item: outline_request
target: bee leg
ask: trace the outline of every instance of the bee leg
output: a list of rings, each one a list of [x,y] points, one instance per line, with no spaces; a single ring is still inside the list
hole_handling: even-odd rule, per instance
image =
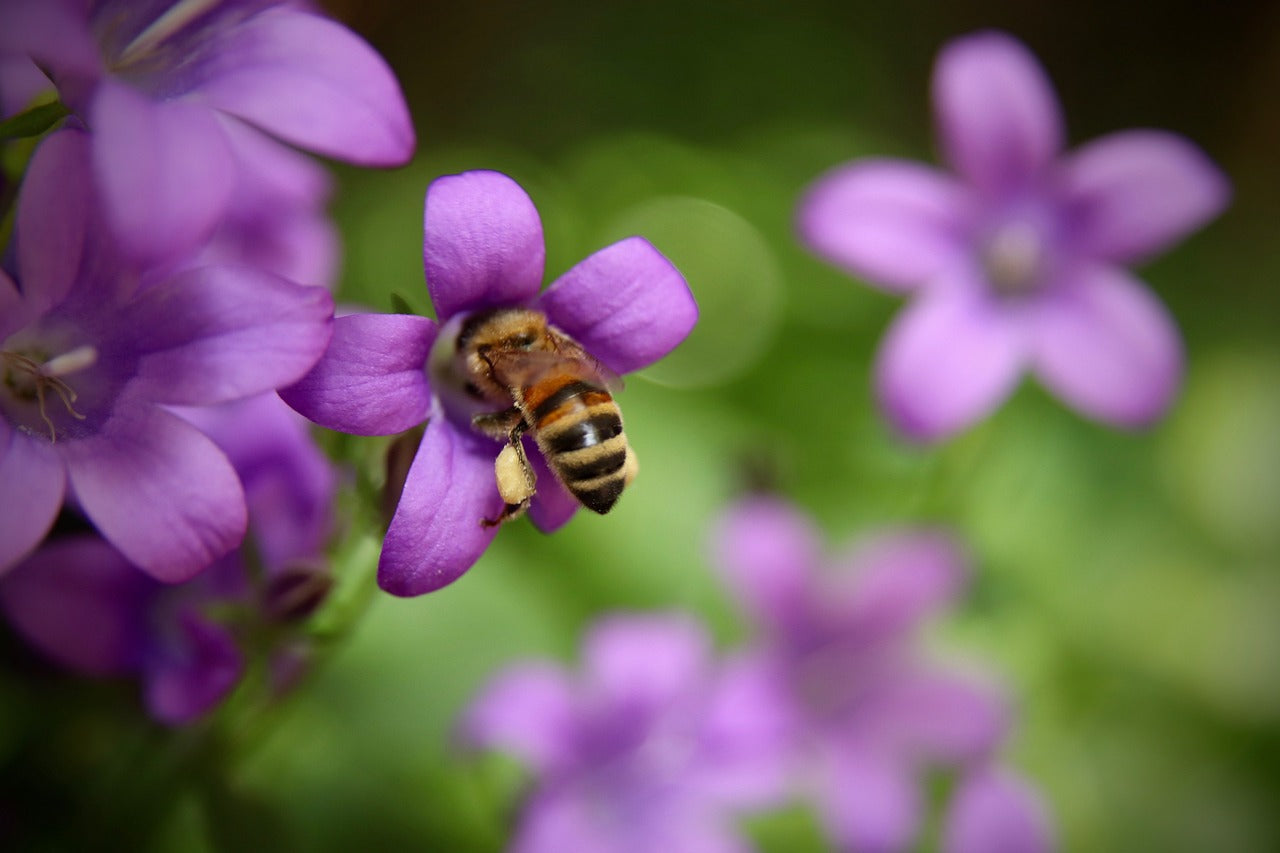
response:
[[[518,426],[523,430],[523,414],[519,408],[514,406],[498,412],[477,414],[472,419],[472,428],[483,435],[496,440],[511,440],[512,431]]]
[[[504,508],[499,517],[482,519],[481,526],[492,527],[520,517],[527,509],[536,491],[536,475],[526,456],[521,439],[526,426],[522,420],[508,432],[509,442],[503,447],[495,461],[495,476],[499,493],[504,502]]]

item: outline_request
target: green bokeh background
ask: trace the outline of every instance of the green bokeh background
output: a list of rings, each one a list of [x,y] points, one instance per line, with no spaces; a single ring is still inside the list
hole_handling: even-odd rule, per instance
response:
[[[356,525],[339,547],[353,609],[369,608],[311,680],[259,731],[233,730],[198,759],[210,774],[198,786],[147,788],[149,777],[124,779],[138,813],[176,797],[149,845],[158,849],[347,849],[496,850],[507,833],[517,777],[507,764],[467,760],[450,746],[450,726],[469,696],[504,663],[530,654],[572,660],[583,628],[604,611],[685,608],[703,615],[727,647],[744,629],[704,559],[707,523],[761,472],[818,520],[836,545],[889,522],[944,522],[967,541],[976,566],[968,597],[929,639],[947,653],[986,661],[1018,696],[1019,718],[1005,757],[1043,789],[1066,850],[1280,850],[1280,363],[1277,217],[1280,213],[1280,16],[1273,5],[1199,4],[833,2],[405,3],[349,0],[325,4],[382,50],[400,77],[419,131],[419,153],[410,167],[382,174],[342,168],[334,210],[346,242],[341,297],[389,311],[393,292],[429,312],[421,271],[421,204],[428,181],[441,174],[486,167],[512,174],[534,198],[546,228],[548,281],[597,248],[632,232],[645,234],[685,272],[703,310],[699,329],[669,360],[630,380],[620,400],[643,473],[609,517],[581,515],[551,538],[523,522],[507,527],[473,570],[449,589],[414,600],[365,595],[378,545]],[[868,373],[881,334],[901,303],[829,269],[797,246],[790,221],[799,192],[826,167],[863,155],[934,159],[926,86],[934,52],[946,39],[988,25],[1022,37],[1044,61],[1063,98],[1072,144],[1115,129],[1154,125],[1191,135],[1230,173],[1238,195],[1226,216],[1140,271],[1172,309],[1186,336],[1189,367],[1183,397],[1164,424],[1136,436],[1086,422],[1028,383],[989,421],[942,447],[912,448],[891,434],[871,405]],[[128,684],[83,688],[31,664],[41,705],[7,680],[0,695],[0,755],[47,799],[123,796],[107,771],[159,750],[184,760],[185,742],[132,722],[137,700]],[[824,849],[813,823],[798,811],[751,824],[763,850]],[[381,444],[344,444],[373,459]],[[57,708],[33,731],[31,710]]]

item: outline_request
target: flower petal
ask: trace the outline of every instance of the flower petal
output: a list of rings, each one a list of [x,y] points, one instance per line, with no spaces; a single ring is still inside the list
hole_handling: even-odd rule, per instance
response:
[[[159,580],[170,583],[187,580],[241,542],[246,528],[246,510],[242,488],[233,468],[218,447],[195,428],[172,414],[147,405],[127,406],[122,402],[98,436],[67,443],[62,450],[75,494],[85,512],[105,538],[137,566]]]
[[[281,389],[280,396],[297,411],[326,428],[359,435],[382,435],[399,433],[425,421],[431,398],[425,367],[438,330],[432,320],[414,315],[355,314],[334,319],[330,344],[312,370],[294,385]]]
[[[378,585],[385,591],[398,596],[416,596],[442,588],[460,577],[477,561],[492,540],[498,528],[481,526],[481,520],[498,517],[503,505],[495,483],[494,464],[498,449],[493,442],[460,429],[441,415],[434,415],[429,421],[386,536],[378,568]]]
[[[712,531],[710,544],[713,564],[735,594],[754,617],[775,629],[799,626],[806,612],[810,586],[822,554],[821,535],[809,518],[784,501],[766,497],[755,497],[739,502],[719,519]]]
[[[964,190],[952,178],[926,166],[899,160],[863,160],[838,167],[819,178],[807,191],[798,208],[797,223],[800,239],[822,258],[890,291],[907,291],[939,274],[961,256],[964,246],[966,196]]]
[[[1005,770],[986,768],[967,774],[954,792],[942,831],[941,850],[945,853],[1049,853],[1057,848],[1049,818],[1037,792],[1023,780]]]
[[[1135,262],[1165,249],[1223,212],[1232,192],[1227,178],[1199,148],[1179,135],[1158,131],[1140,130],[1112,134],[1092,142],[1071,155],[1063,167],[1063,191],[1074,242],[1082,253],[1095,258],[1124,263]]]
[[[30,57],[40,66],[48,69],[58,77],[94,78],[101,73],[101,61],[84,12],[76,10],[76,5],[52,0],[5,0],[0,6],[0,54],[16,54]]]
[[[303,286],[250,267],[210,267],[183,271],[170,280],[145,291],[127,307],[117,329],[117,338],[140,355],[133,387],[150,399],[173,404],[205,404],[222,402],[271,390],[295,382],[309,371],[323,352],[331,336],[332,298],[323,288]]]
[[[876,364],[876,384],[880,405],[893,425],[909,438],[922,441],[938,440],[967,427],[993,409],[1014,389],[1025,358],[1021,332],[997,306],[950,287],[923,295],[898,316],[881,345]]]
[[[460,735],[471,745],[503,751],[514,755],[536,774],[545,774],[562,765],[571,755],[575,740],[575,698],[572,684],[562,669],[542,664],[517,666],[497,675],[469,706],[462,721]]]
[[[90,125],[93,132],[93,164],[108,220],[125,253],[137,261],[147,264],[177,261],[200,246],[212,232],[225,211],[235,183],[235,164],[216,117],[209,108],[183,99],[154,103],[124,85],[107,78],[98,87],[91,109]]]
[[[409,162],[415,147],[415,135],[406,104],[394,74],[381,57],[357,35],[339,23],[295,9],[277,8],[263,11],[234,26],[222,28],[208,46],[205,61],[194,70],[201,78],[193,87],[213,105],[262,128],[295,145],[331,157],[366,166],[398,166]]]
[[[691,618],[681,614],[672,613],[641,616],[625,615],[606,617],[593,625],[583,644],[584,667],[588,684],[614,706],[634,707],[656,711],[667,708],[671,702],[702,683],[710,662],[710,643],[703,628]]]
[[[499,172],[472,171],[434,179],[427,190],[424,214],[424,262],[427,285],[439,321],[460,312],[527,302],[537,294],[544,273],[545,248],[540,217],[530,198],[516,182]]]
[[[171,635],[170,645],[159,648],[147,667],[145,692],[148,711],[154,718],[172,725],[181,725],[192,721],[212,709],[229,693],[244,672],[244,662],[231,634],[227,629],[203,617],[193,610],[187,609],[178,614],[178,630]]]
[[[1020,188],[1049,166],[1062,147],[1064,133],[1060,107],[1051,84],[1042,66],[1026,46],[1005,33],[986,31],[953,40],[941,50],[933,73],[933,102],[941,145],[947,161],[959,174],[989,196]]]
[[[620,375],[642,368],[662,358],[688,336],[698,319],[698,307],[682,275],[658,250],[641,237],[630,237],[592,254],[559,277],[539,298],[536,306],[545,311],[551,322],[583,346],[588,352]]]
[[[557,530],[570,520],[581,505],[567,490],[547,465],[540,451],[527,438],[525,442],[526,455],[535,471],[537,492],[533,498],[528,511],[530,520],[542,533],[551,533]]]
[[[1180,336],[1168,311],[1144,285],[1122,270],[1102,267],[1077,269],[1069,282],[1040,305],[1035,318],[1032,359],[1036,376],[1052,391],[1085,415],[1122,427],[1146,426],[1164,415],[1180,385],[1183,369],[1183,354]]]
[[[875,853],[892,853],[906,849],[918,833],[921,807],[911,769],[906,763],[869,749],[845,745],[831,755],[831,764],[825,777],[820,779],[817,806],[824,826],[840,848]]]
[[[8,620],[23,638],[57,663],[80,673],[98,676],[125,674],[134,671],[140,663],[149,618],[147,608],[159,586],[131,565],[105,541],[92,535],[77,535],[48,543],[0,582],[0,603]]]
[[[66,297],[79,272],[92,205],[89,136],[80,130],[63,130],[52,134],[37,148],[28,168],[19,201],[16,226],[18,237],[18,279],[22,284],[26,316],[34,316],[56,305]]]
[[[52,446],[42,439],[30,437],[10,427],[7,421],[0,417],[0,574],[35,549],[53,525],[64,497],[66,482],[65,467]]]
[[[878,684],[860,703],[850,724],[863,734],[873,733],[876,744],[917,759],[954,765],[984,757],[997,747],[1009,729],[1010,713],[1004,693],[986,679],[952,672],[899,671]]]
[[[840,580],[851,586],[849,623],[858,625],[859,635],[871,643],[891,640],[914,630],[921,621],[951,603],[961,591],[967,578],[966,560],[957,543],[943,532],[922,529],[883,534],[864,542],[843,561],[850,571]]]

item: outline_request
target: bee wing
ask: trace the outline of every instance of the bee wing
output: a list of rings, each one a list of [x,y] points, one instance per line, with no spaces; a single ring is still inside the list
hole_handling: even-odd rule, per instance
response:
[[[575,343],[569,340],[573,349],[559,348],[555,350],[513,351],[490,352],[486,357],[498,382],[511,387],[531,384],[542,377],[554,373],[567,374],[598,382],[612,392],[621,391],[622,381],[618,376]]]
[[[619,375],[586,350],[574,340],[550,325],[547,330],[556,353],[563,357],[577,362],[587,369],[592,377],[598,380],[612,393],[620,392],[624,387],[624,381]]]

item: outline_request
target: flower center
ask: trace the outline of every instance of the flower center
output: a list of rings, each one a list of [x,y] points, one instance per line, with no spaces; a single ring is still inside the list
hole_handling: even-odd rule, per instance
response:
[[[218,0],[181,0],[161,15],[133,39],[120,53],[116,61],[117,69],[132,65],[150,55],[158,46],[193,20],[218,4]]]
[[[68,415],[78,421],[84,421],[85,415],[76,410],[74,405],[78,397],[77,392],[64,378],[90,367],[97,361],[97,349],[90,345],[83,345],[51,358],[45,353],[33,350],[22,351],[12,350],[0,351],[0,368],[3,372],[0,382],[8,393],[9,398],[29,413],[33,407],[44,427],[40,431],[47,429],[51,442],[56,442],[59,436],[59,427],[54,418],[62,420]],[[19,428],[28,433],[37,432],[32,423],[22,423],[23,418],[19,417]]]
[[[1046,257],[1045,245],[1039,230],[1029,222],[1013,221],[1001,225],[992,232],[981,249],[981,264],[988,280],[999,295],[1011,297],[1025,295],[1037,289],[1044,272]]]

